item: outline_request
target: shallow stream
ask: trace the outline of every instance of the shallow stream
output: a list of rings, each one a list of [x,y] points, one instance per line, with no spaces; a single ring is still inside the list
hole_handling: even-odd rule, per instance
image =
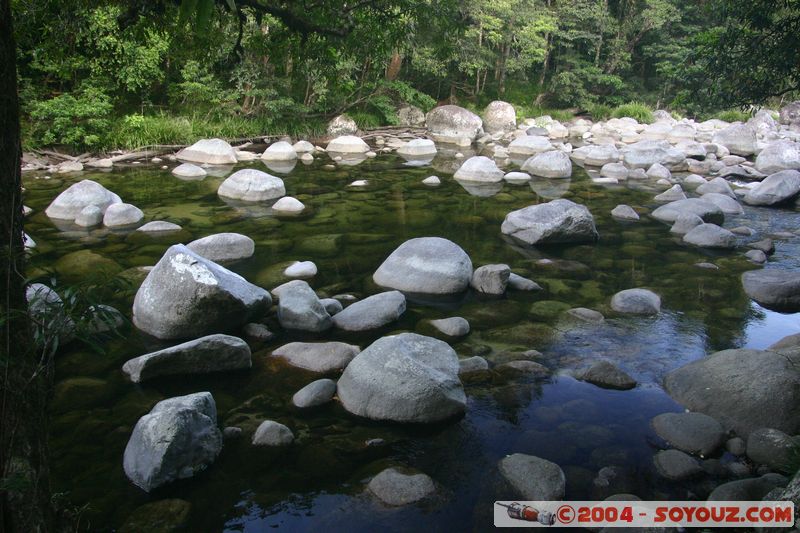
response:
[[[164,346],[130,328],[106,343],[102,355],[76,343],[58,355],[50,432],[54,489],[81,511],[81,524],[91,530],[114,531],[142,504],[175,497],[191,502],[187,531],[265,531],[278,527],[287,531],[485,531],[491,529],[493,501],[509,498],[498,479],[497,461],[511,452],[531,453],[558,463],[566,473],[566,499],[599,499],[625,491],[645,499],[705,497],[718,481],[709,476],[691,484],[666,482],[656,474],[651,457],[663,444],[649,426],[653,415],[682,409],[663,392],[660,383],[667,372],[711,352],[734,347],[762,348],[800,329],[799,315],[783,315],[764,310],[746,298],[739,279],[742,272],[754,267],[741,252],[709,253],[680,244],[664,225],[644,215],[657,205],[651,198],[660,191],[648,182],[596,185],[579,166],[570,180],[543,180],[479,190],[467,190],[452,179],[454,161],[442,158],[427,166],[412,166],[390,154],[333,170],[322,168],[329,160],[323,155],[311,166],[298,165],[283,177],[287,192],[311,208],[298,217],[277,217],[266,207],[228,205],[215,194],[218,186],[234,168],[220,169],[200,181],[182,181],[156,165],[144,164],[48,179],[36,174],[25,175],[26,204],[35,209],[25,228],[38,244],[31,261],[31,273],[64,286],[88,281],[106,286],[104,301],[129,315],[136,284],[144,278],[134,268],[155,264],[169,245],[221,232],[239,232],[256,240],[256,255],[229,268],[268,290],[287,280],[281,273],[292,260],[314,260],[320,272],[310,283],[321,296],[348,293],[361,297],[380,291],[370,280],[373,272],[397,245],[413,237],[440,235],[464,247],[475,265],[505,262],[546,289],[531,293],[511,292],[496,300],[468,294],[455,301],[411,302],[401,320],[384,331],[357,338],[332,332],[316,338],[357,343],[363,348],[378,337],[393,332],[418,330],[423,319],[464,316],[473,332],[453,346],[460,356],[482,355],[492,364],[524,358],[523,352],[534,349],[543,353],[537,360],[552,370],[552,378],[538,379],[495,374],[466,384],[467,410],[464,418],[434,427],[409,427],[370,423],[350,416],[336,403],[302,414],[289,405],[293,392],[319,376],[289,367],[269,354],[288,341],[314,338],[283,335],[255,351],[251,371],[160,379],[137,386],[126,381],[120,369],[125,360]],[[203,475],[146,494],[125,479],[122,454],[135,422],[162,398],[208,390],[216,399],[220,424],[244,427],[244,439],[226,441],[219,459]],[[56,227],[43,210],[67,185],[84,178],[93,179],[144,211],[146,220],[166,220],[183,225],[183,232],[156,239],[136,232],[87,231]],[[589,206],[601,235],[598,244],[522,249],[501,238],[500,225],[508,212],[560,196]],[[365,480],[387,467],[400,465],[424,471],[438,483],[437,497],[420,505],[397,509],[384,508],[364,493]],[[758,233],[742,243],[778,232],[796,232],[799,218],[796,211],[745,207],[745,215],[726,218],[725,228],[748,225]],[[640,383],[632,391],[609,391],[571,378],[566,373],[601,358],[613,361]],[[662,296],[662,314],[649,318],[616,317],[608,305],[614,292],[635,287],[647,287]],[[252,447],[248,437],[260,421],[269,417],[292,428],[297,440],[287,451],[269,451]],[[766,267],[800,267],[800,238],[776,239],[777,250]],[[564,320],[563,310],[581,306],[601,311],[607,320],[597,326]],[[609,212],[623,202],[644,214],[639,222],[616,222]],[[428,187],[420,182],[433,173],[442,178],[440,187]],[[618,467],[609,481],[597,473],[608,465]],[[259,161],[236,166],[269,170]],[[346,185],[363,178],[369,182],[363,189]],[[696,267],[696,263],[713,262],[719,270]],[[383,439],[384,445],[366,446],[369,439]],[[279,332],[274,316],[267,321]]]

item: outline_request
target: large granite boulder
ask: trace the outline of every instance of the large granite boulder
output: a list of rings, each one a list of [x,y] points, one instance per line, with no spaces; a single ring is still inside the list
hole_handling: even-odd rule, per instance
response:
[[[753,430],[764,427],[774,428],[795,435],[800,429],[800,358],[796,351],[763,351],[743,349],[733,349],[715,353],[670,372],[665,379],[665,389],[678,402],[690,410],[706,414],[718,420],[725,430],[732,430],[745,439]]]
[[[329,136],[334,137],[348,135],[355,135],[358,131],[358,126],[354,120],[346,114],[342,114],[335,117],[329,122],[326,131]]]
[[[503,181],[505,173],[497,167],[496,163],[490,158],[483,156],[475,156],[466,160],[454,175],[455,179],[465,181],[480,182],[497,183]]]
[[[796,170],[800,169],[800,143],[787,140],[781,140],[768,144],[758,155],[755,162],[755,166],[758,171],[768,175],[785,170]]]
[[[279,198],[285,195],[285,187],[282,179],[261,171],[253,169],[241,169],[230,176],[219,186],[218,193],[220,197],[247,202],[259,202]]]
[[[465,138],[473,141],[477,136],[483,132],[483,124],[481,118],[469,111],[461,107],[453,105],[444,105],[433,109],[426,116],[426,125],[429,131],[436,137],[443,141]]]
[[[572,174],[572,164],[571,160],[567,154],[558,150],[553,150],[540,153],[531,157],[522,165],[521,170],[529,173],[532,175],[547,178],[569,178]]]
[[[215,138],[213,139],[203,139],[198,141],[192,145],[179,151],[175,156],[180,160],[195,163],[215,165],[227,165],[237,163],[236,153],[233,147],[225,141],[220,139]]]
[[[785,270],[769,269],[767,270],[756,270],[747,272],[742,275],[742,282],[744,289],[748,296],[764,307],[778,311],[787,312],[795,312],[800,311],[800,272],[793,270]]]
[[[379,339],[355,357],[345,370],[338,383],[338,395],[343,407],[353,414],[375,420],[421,423],[439,422],[461,414],[465,411],[466,397],[458,376],[459,366],[458,356],[448,344],[442,341],[412,333],[404,333]]]
[[[472,262],[464,250],[451,241],[437,237],[423,237],[409,240],[400,245],[380,266],[373,275],[373,280],[380,286],[411,293],[428,294],[452,294],[464,291],[468,286],[472,276]]]
[[[227,331],[243,325],[255,317],[265,312],[272,302],[268,292],[248,282],[240,276],[180,245],[176,245],[169,248],[163,257],[148,274],[135,296],[133,307],[133,322],[142,331],[162,339],[194,338],[209,334]]]
[[[128,360],[122,367],[123,372],[135,383],[162,376],[206,373],[250,368],[252,366],[250,349],[246,342],[236,337],[222,334],[214,334]]]
[[[747,192],[743,199],[746,204],[757,206],[766,206],[779,205],[795,198],[800,194],[800,173],[796,170],[784,170],[770,175]]]
[[[110,205],[123,203],[121,198],[98,183],[87,179],[72,185],[56,197],[47,208],[45,212],[48,217],[61,220],[75,220],[84,209],[90,206],[97,208],[102,215]]]
[[[188,478],[207,468],[216,458],[222,449],[222,435],[217,426],[216,404],[210,393],[203,392],[168,399],[157,403],[149,413],[139,419],[125,448],[123,463],[125,473],[133,483],[147,492],[178,479]]]
[[[779,118],[780,123],[789,126],[797,124],[800,124],[800,101],[795,101],[786,105],[780,109]]]
[[[752,126],[744,124],[734,124],[714,134],[712,138],[712,142],[726,147],[732,154],[746,157],[754,154],[756,150],[756,131]]]
[[[501,228],[502,233],[510,236],[514,239],[527,245],[546,244],[591,242],[596,241],[598,237],[593,216],[586,207],[565,199],[558,199],[547,203],[534,205],[510,213],[506,216]]]
[[[493,101],[484,109],[483,116],[483,125],[486,132],[490,134],[512,131],[516,128],[516,112],[513,106],[509,103],[502,101]]]
[[[419,108],[415,106],[404,106],[398,110],[397,114],[400,125],[416,127],[423,127],[425,124],[425,113]]]

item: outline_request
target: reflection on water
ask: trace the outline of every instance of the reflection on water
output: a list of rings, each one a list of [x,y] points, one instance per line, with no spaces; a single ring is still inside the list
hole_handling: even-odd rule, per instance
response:
[[[180,233],[164,235],[59,228],[42,213],[48,204],[73,179],[45,180],[26,175],[26,203],[36,211],[25,227],[38,244],[29,274],[104,282],[99,273],[134,284],[126,291],[105,283],[107,301],[129,314],[136,285],[169,245],[232,230],[255,240],[256,255],[230,268],[267,289],[287,281],[282,270],[293,260],[313,260],[320,272],[310,283],[323,296],[348,293],[361,297],[377,292],[370,275],[394,248],[409,238],[434,235],[452,239],[469,253],[475,266],[506,262],[517,273],[535,280],[545,290],[490,299],[468,293],[452,299],[409,298],[408,312],[385,331],[352,337],[329,332],[323,339],[356,342],[363,348],[383,333],[420,329],[424,320],[458,315],[469,319],[473,333],[453,346],[461,356],[482,355],[493,364],[533,357],[552,371],[552,378],[512,380],[498,373],[467,384],[468,408],[462,420],[429,428],[374,424],[353,418],[335,404],[305,414],[289,406],[292,393],[318,376],[291,368],[268,354],[279,345],[303,337],[286,335],[255,351],[251,371],[155,380],[139,386],[125,382],[119,367],[128,359],[164,345],[131,331],[108,342],[104,356],[74,345],[59,356],[52,409],[51,442],[54,486],[77,506],[89,505],[84,515],[94,529],[109,530],[120,526],[134,509],[150,501],[179,497],[192,503],[189,531],[261,531],[278,526],[293,531],[486,530],[491,522],[491,502],[509,496],[497,476],[496,462],[510,452],[532,453],[559,463],[567,475],[567,498],[601,498],[616,492],[632,492],[644,498],[687,497],[686,487],[661,482],[653,473],[652,454],[661,444],[651,432],[649,420],[660,412],[681,410],[659,386],[665,373],[710,351],[739,346],[763,347],[800,330],[798,316],[772,313],[752,304],[741,289],[740,274],[754,267],[739,253],[705,252],[683,246],[663,225],[644,216],[638,223],[619,223],[609,213],[619,203],[652,210],[655,189],[647,182],[611,187],[595,184],[577,166],[572,180],[533,179],[528,187],[499,182],[489,194],[465,187],[449,177],[461,162],[443,149],[431,163],[442,179],[441,187],[429,188],[420,182],[433,171],[387,155],[325,170],[326,156],[283,175],[287,192],[309,207],[300,217],[275,217],[268,205],[230,205],[216,196],[217,187],[233,169],[212,172],[202,181],[184,181],[149,165],[85,174],[144,210],[147,220],[167,220],[184,226]],[[246,437],[227,442],[218,461],[199,477],[167,486],[148,496],[126,480],[121,466],[123,450],[135,422],[160,399],[203,390],[214,393],[221,424],[242,426]],[[601,240],[595,245],[523,248],[501,237],[500,226],[507,212],[560,196],[587,205],[595,216]],[[421,506],[387,510],[363,494],[364,481],[386,466],[407,465],[428,473],[439,485],[437,497]],[[615,362],[640,383],[632,392],[607,391],[573,379],[566,374],[602,358]],[[652,318],[614,317],[608,303],[614,292],[644,286],[661,294],[664,313]],[[728,220],[727,226],[749,225],[760,233],[795,231],[798,216],[793,211],[746,208],[744,214]],[[287,424],[298,438],[289,450],[267,451],[249,446],[248,433],[265,417]],[[800,267],[798,240],[781,234],[769,267]],[[591,307],[607,316],[602,324],[577,323],[562,316],[571,307]],[[360,178],[368,181],[367,188],[346,187]],[[697,268],[696,263],[711,261],[719,270]],[[236,167],[264,168],[260,160]],[[383,439],[381,446],[366,446],[370,439]],[[278,331],[274,315],[267,320]]]

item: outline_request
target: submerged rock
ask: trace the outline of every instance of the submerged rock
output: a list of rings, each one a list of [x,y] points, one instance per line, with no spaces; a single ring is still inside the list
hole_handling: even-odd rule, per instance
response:
[[[196,337],[228,330],[241,326],[266,311],[271,303],[270,295],[264,290],[247,282],[244,278],[198,255],[183,245],[176,245],[169,248],[163,257],[149,273],[137,292],[133,306],[133,322],[141,330],[160,339],[175,339]]]
[[[499,463],[499,469],[501,474],[510,484],[520,498],[533,501],[557,501],[563,499],[565,492],[566,480],[563,470],[556,464],[539,457],[518,453],[503,458]]]
[[[401,506],[411,504],[430,496],[435,492],[435,484],[430,477],[422,473],[409,474],[403,473],[394,468],[387,468],[374,477],[367,485],[367,490],[386,505],[395,506]]]
[[[612,309],[620,313],[643,315],[652,315],[660,313],[661,300],[659,296],[653,292],[646,289],[635,288],[621,291],[617,293],[612,297],[611,304]]]
[[[406,292],[425,294],[452,294],[464,291],[468,286],[472,276],[472,262],[464,250],[449,240],[437,237],[424,237],[409,240],[398,247],[380,266],[373,275],[373,279],[377,285]]]
[[[635,221],[640,219],[640,217],[636,211],[632,207],[622,204],[617,206],[611,211],[611,215],[615,218],[622,220],[630,220]]]
[[[638,383],[626,373],[608,361],[601,361],[594,364],[589,368],[576,373],[576,378],[593,384],[602,388],[622,390],[628,390],[634,388]]]
[[[205,373],[249,368],[252,366],[250,349],[244,341],[236,337],[220,334],[216,334],[197,339],[175,346],[140,356],[129,360],[123,365],[122,369],[132,382],[137,383],[160,376]]]
[[[564,199],[559,199],[543,204],[533,205],[510,213],[506,216],[501,228],[502,233],[510,236],[516,240],[529,245],[543,244],[592,242],[597,240],[598,236],[593,217],[586,207]]]
[[[697,476],[703,472],[702,468],[695,459],[683,452],[676,450],[665,450],[657,453],[654,457],[654,461],[657,471],[664,477],[670,480],[679,481]]]
[[[343,406],[351,413],[375,420],[386,420],[398,422],[430,423],[448,419],[464,412],[466,401],[464,390],[458,378],[459,365],[457,356],[453,349],[443,341],[411,333],[403,333],[379,339],[354,358],[347,367],[338,383],[338,395]]]
[[[708,456],[714,453],[722,444],[725,433],[721,425],[713,417],[700,413],[665,413],[655,417],[652,422],[653,427],[658,435],[676,448],[687,453],[703,456]]]
[[[217,420],[216,405],[210,393],[203,392],[168,399],[157,403],[149,413],[139,419],[125,448],[123,464],[126,475],[133,483],[147,492],[178,479],[188,478],[205,469],[215,460],[222,448],[222,435],[216,424]]]

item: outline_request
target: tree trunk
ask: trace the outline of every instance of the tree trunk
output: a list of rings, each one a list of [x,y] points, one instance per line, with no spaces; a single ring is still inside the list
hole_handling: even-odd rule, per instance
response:
[[[55,522],[51,504],[47,455],[46,395],[48,374],[42,371],[33,345],[24,292],[24,249],[22,239],[23,226],[20,161],[21,153],[20,128],[20,113],[17,89],[16,56],[10,0],[0,0],[0,240],[0,265],[0,317],[4,319],[1,326],[0,376],[0,477],[3,487],[0,497],[0,528],[4,531],[37,532],[53,531]]]
[[[502,53],[502,57],[500,65],[499,88],[499,92],[501,95],[505,93],[506,86],[507,72],[507,64],[510,53],[510,49],[511,47],[510,43],[504,43]]]

